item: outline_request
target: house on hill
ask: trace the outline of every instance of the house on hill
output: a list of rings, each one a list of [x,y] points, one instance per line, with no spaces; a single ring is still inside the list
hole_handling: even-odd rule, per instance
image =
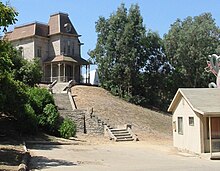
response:
[[[81,67],[86,65],[86,72],[89,72],[89,64],[86,60],[81,57],[81,46],[82,44],[79,39],[80,35],[78,34],[69,18],[68,14],[59,12],[54,14],[50,16],[48,24],[38,23],[40,22],[35,22],[16,27],[15,26],[14,30],[5,34],[4,38],[11,42],[16,48],[21,50],[22,56],[26,59],[31,60],[35,57],[40,58],[40,62],[42,67],[43,75],[42,81],[47,82],[51,82],[55,80],[59,82],[66,82],[70,80],[75,80],[76,82],[80,82],[81,72]]]
[[[173,120],[173,141],[174,147],[191,152],[200,153],[212,152],[220,152],[220,89],[214,88],[193,88],[189,89],[181,88],[177,92],[170,105],[168,111],[173,113],[172,122]]]

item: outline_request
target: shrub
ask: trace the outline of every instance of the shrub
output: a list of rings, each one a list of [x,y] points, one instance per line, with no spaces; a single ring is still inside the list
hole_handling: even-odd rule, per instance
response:
[[[39,115],[38,117],[39,121],[39,125],[41,126],[51,133],[55,133],[58,127],[57,124],[58,124],[59,114],[57,110],[55,105],[51,104],[47,104],[44,108],[43,110],[43,114]]]
[[[30,104],[25,104],[24,108],[21,111],[20,117],[16,120],[19,122],[17,122],[19,131],[24,134],[34,134],[36,133],[38,129],[38,125],[37,118],[33,109]]]
[[[43,113],[43,110],[46,105],[52,103],[50,104],[54,104],[54,100],[52,95],[51,95],[47,89],[43,88],[33,87],[34,88],[30,88],[28,92],[31,106],[32,106],[36,114],[39,115]]]
[[[65,138],[69,138],[75,136],[76,132],[76,126],[74,122],[69,119],[66,118],[66,120],[65,118],[59,129],[59,134],[60,132],[61,137]]]

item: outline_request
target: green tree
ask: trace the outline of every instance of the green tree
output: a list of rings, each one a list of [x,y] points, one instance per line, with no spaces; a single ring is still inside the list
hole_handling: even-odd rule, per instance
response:
[[[182,21],[179,19],[171,25],[171,28],[168,33],[164,37],[165,46],[166,54],[171,64],[175,69],[172,76],[173,84],[172,88],[175,92],[178,87],[207,87],[210,78],[210,74],[206,73],[204,69],[207,65],[206,62],[208,58],[208,55],[215,53],[219,53],[218,49],[220,44],[220,29],[216,24],[210,13],[205,13],[195,17],[188,17]]]
[[[135,90],[137,90],[138,80],[138,75],[140,71],[141,65],[146,58],[144,49],[143,40],[145,37],[145,28],[143,24],[143,20],[140,14],[139,5],[132,5],[127,13],[124,3],[120,6],[115,13],[111,14],[109,18],[100,17],[96,24],[96,31],[98,35],[96,48],[88,53],[91,57],[91,58],[98,66],[100,79],[102,86],[109,90],[111,90],[118,94],[122,97],[128,96],[132,96],[136,94]]]
[[[15,23],[17,20],[16,18],[18,14],[18,12],[16,12],[14,8],[13,8],[7,4],[6,5],[1,2],[0,3],[0,29],[4,28],[3,29],[3,31],[7,31],[7,27],[10,25],[15,24]]]
[[[42,76],[42,72],[39,59],[38,58],[34,58],[34,60],[30,61],[23,59],[23,64],[20,68],[15,70],[15,79],[17,79],[30,86],[33,86],[39,83],[40,83]]]

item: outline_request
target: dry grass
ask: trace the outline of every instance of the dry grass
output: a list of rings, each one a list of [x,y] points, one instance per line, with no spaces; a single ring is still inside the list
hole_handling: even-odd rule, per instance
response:
[[[154,138],[158,140],[158,139],[162,138],[164,141],[164,138],[170,139],[172,130],[171,127],[171,116],[170,116],[157,112],[135,105],[129,103],[112,95],[104,89],[98,87],[86,86],[78,86],[73,86],[72,91],[76,104],[79,109],[84,109],[93,108],[94,113],[100,117],[101,119],[106,121],[112,125],[132,124],[133,129],[140,139],[150,139]]]

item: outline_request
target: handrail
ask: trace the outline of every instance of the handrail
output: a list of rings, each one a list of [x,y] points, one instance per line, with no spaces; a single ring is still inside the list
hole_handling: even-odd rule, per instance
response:
[[[55,85],[57,82],[57,80],[55,80],[50,84],[48,85],[48,89],[53,95],[53,90],[52,89]]]

